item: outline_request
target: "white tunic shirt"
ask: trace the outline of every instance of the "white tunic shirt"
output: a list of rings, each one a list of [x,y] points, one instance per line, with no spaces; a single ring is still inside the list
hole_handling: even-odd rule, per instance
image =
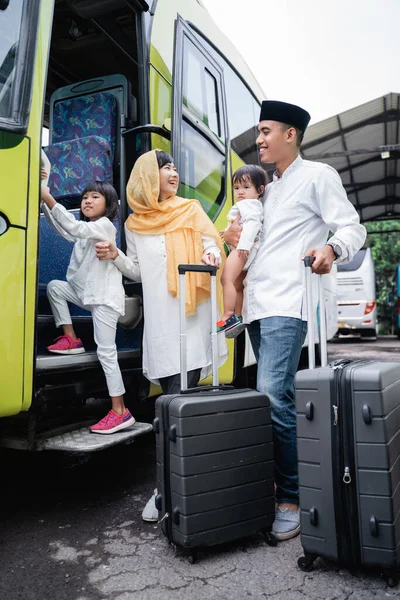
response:
[[[122,275],[112,261],[100,261],[96,256],[95,244],[100,241],[107,241],[116,242],[116,228],[106,216],[94,221],[79,221],[58,202],[51,210],[44,203],[42,206],[43,212],[52,227],[63,237],[68,241],[75,242],[66,275],[66,279],[72,287],[83,304],[88,306],[95,305],[102,305],[109,306],[122,316],[125,312],[125,294],[122,282]]]
[[[125,228],[128,257],[121,250],[114,263],[127,278],[142,282],[143,292],[144,325],[143,344],[143,373],[151,381],[155,382],[159,379],[180,373],[179,303],[179,299],[168,292],[167,281],[167,262],[165,242],[165,235],[140,235]],[[209,299],[198,306],[196,314],[188,317],[186,322],[188,371],[202,368],[201,379],[211,374],[211,307]],[[203,252],[210,252],[219,257],[220,252],[213,239],[203,236]],[[218,337],[220,365],[227,359],[227,347],[224,335]]]
[[[243,228],[236,248],[243,250],[250,251],[253,246],[255,239],[261,228],[263,219],[263,206],[260,200],[256,199],[244,199],[237,202],[229,211],[227,219],[232,223],[240,214],[240,224]]]
[[[272,181],[267,187],[264,205],[264,220],[258,252],[249,269],[245,284],[244,309],[244,319],[247,323],[267,317],[280,316],[307,319],[304,294],[304,264],[301,259],[308,249],[324,247],[330,230],[335,234],[329,241],[339,245],[342,250],[341,262],[348,262],[362,246],[366,237],[365,227],[360,224],[359,217],[354,207],[348,199],[340,178],[335,170],[326,164],[304,160],[299,156],[285,171],[280,179],[275,173]]]

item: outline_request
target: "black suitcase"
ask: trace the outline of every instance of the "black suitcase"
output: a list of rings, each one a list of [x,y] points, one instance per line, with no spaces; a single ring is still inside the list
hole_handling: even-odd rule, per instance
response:
[[[277,543],[271,531],[275,511],[272,430],[269,400],[262,394],[250,389],[235,390],[232,386],[218,386],[218,351],[216,330],[212,334],[213,364],[213,385],[187,390],[185,318],[185,308],[183,304],[185,275],[186,271],[203,271],[211,274],[212,323],[216,324],[216,268],[202,265],[180,265],[181,359],[181,393],[176,395],[164,395],[157,398],[154,430],[156,435],[157,481],[158,494],[156,501],[162,529],[169,541],[187,552],[190,563],[195,561],[197,548],[217,545],[262,532],[271,546]]]
[[[352,569],[364,567],[379,569],[386,577],[388,585],[396,586],[400,559],[400,364],[369,361],[348,361],[344,360],[316,369],[310,369],[298,372],[295,379],[301,520],[301,541],[305,554],[297,563],[304,572],[311,570],[315,559],[319,556]],[[312,314],[311,303],[311,261],[306,260],[307,281],[308,315]],[[314,347],[313,324],[309,318],[309,348]],[[320,301],[320,322],[325,322],[324,305]],[[326,365],[326,351],[322,351],[322,364]],[[309,362],[314,367],[312,355]]]

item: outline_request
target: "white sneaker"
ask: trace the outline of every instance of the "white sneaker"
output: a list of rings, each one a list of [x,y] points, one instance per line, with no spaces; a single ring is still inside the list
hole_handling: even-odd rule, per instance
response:
[[[158,522],[159,518],[158,511],[156,507],[155,501],[157,493],[155,489],[153,494],[147,503],[142,513],[142,520],[146,522]]]

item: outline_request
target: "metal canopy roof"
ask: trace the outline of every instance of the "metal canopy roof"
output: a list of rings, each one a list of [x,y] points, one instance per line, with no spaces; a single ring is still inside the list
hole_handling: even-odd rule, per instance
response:
[[[361,220],[365,221],[400,218],[400,139],[399,135],[400,113],[400,94],[391,93],[310,126],[306,132],[301,150],[302,156],[306,159],[315,160],[327,163],[336,169],[340,175],[349,198],[359,212]]]

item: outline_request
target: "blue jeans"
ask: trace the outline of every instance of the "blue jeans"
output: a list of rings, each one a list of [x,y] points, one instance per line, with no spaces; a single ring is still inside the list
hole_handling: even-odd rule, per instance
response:
[[[307,322],[294,318],[277,316],[264,318],[248,325],[248,330],[258,365],[257,378],[257,390],[269,397],[271,405],[275,469],[276,498],[279,503],[299,504],[296,426],[296,410],[294,396],[294,378],[299,362],[302,347],[307,331]]]

